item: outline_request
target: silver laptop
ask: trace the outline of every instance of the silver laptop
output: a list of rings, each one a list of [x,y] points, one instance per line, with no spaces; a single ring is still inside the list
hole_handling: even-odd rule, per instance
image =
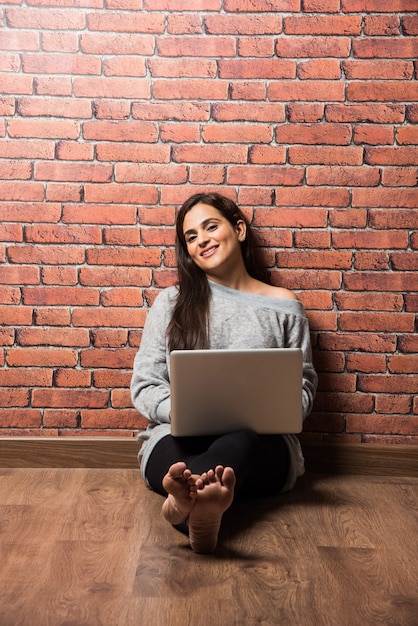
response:
[[[303,425],[302,408],[302,373],[303,363],[302,350],[293,348],[238,350],[173,350],[170,355],[171,403],[171,431],[173,436],[191,436],[219,434],[247,427],[261,434],[300,433]]]

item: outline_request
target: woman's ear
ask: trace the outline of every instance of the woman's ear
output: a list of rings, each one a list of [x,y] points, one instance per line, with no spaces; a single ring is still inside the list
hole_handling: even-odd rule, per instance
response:
[[[245,223],[244,220],[238,220],[235,227],[238,236],[238,240],[242,243],[244,240],[245,242],[247,228]]]

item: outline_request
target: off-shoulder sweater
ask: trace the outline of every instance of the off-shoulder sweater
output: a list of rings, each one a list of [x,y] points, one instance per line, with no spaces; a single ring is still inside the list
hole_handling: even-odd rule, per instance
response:
[[[299,347],[303,352],[303,419],[311,412],[317,384],[317,376],[313,366],[308,322],[302,305],[298,300],[263,296],[235,290],[210,281],[211,296],[209,324],[209,349],[237,349]],[[166,330],[170,320],[177,293],[177,287],[170,287],[160,292],[148,314],[140,346],[135,358],[131,386],[131,395],[134,406],[149,422],[149,426],[138,436],[142,444],[139,455],[142,476],[146,482],[146,464],[157,442],[170,433],[170,369]],[[304,460],[299,440],[293,435],[284,435],[290,454],[290,471],[283,491],[292,489],[298,476],[304,474]]]

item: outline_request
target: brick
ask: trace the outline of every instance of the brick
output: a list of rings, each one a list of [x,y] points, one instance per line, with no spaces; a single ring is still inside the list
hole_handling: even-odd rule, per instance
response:
[[[341,70],[339,61],[335,60],[327,60],[323,59],[319,60],[313,59],[315,60],[303,61],[299,62],[297,66],[297,76],[302,80],[319,79],[338,80],[341,76]]]
[[[0,369],[0,387],[50,387],[52,383],[52,370],[44,367],[27,367],[22,370],[18,368]]]
[[[90,311],[84,307],[78,307],[73,310],[72,317],[74,327],[84,327],[89,328],[93,327],[142,328],[145,321],[146,314],[144,310],[138,310],[134,308],[116,307],[96,308],[93,320]]]
[[[27,266],[2,265],[0,268],[0,278],[2,285],[12,285],[39,284],[40,272],[38,268]]]
[[[318,392],[315,405],[317,411],[318,410],[328,412],[330,407],[332,407],[332,412],[336,411],[344,413],[356,413],[361,410],[363,411],[370,412],[373,407],[373,399],[371,394],[355,392],[353,393],[342,393]]]
[[[30,74],[66,74],[89,75],[101,75],[101,61],[97,58],[78,55],[61,53],[56,55],[42,53],[44,54],[22,54],[22,67],[24,72]]]
[[[29,406],[30,399],[30,395],[29,390],[25,389],[5,388],[0,388],[0,407],[24,407]]]
[[[325,228],[327,221],[327,212],[323,209],[304,209],[300,210],[290,209],[273,209],[265,210],[256,208],[254,212],[254,219],[253,224],[257,227],[279,227],[303,228]]]
[[[151,76],[156,77],[170,77],[178,78],[182,77],[211,78],[215,78],[217,73],[217,66],[215,61],[198,58],[196,59],[173,59],[169,58],[165,59],[149,59],[148,65]],[[135,56],[133,58],[135,63]]]
[[[273,284],[284,286],[292,290],[303,289],[333,289],[338,290],[341,285],[341,272],[337,271],[323,270],[320,271],[315,269],[307,270],[295,269],[283,270],[281,269],[277,271],[272,270],[271,275]]]
[[[143,12],[105,12],[101,11],[96,13],[90,13],[87,18],[88,29],[91,31],[100,31],[144,33],[163,34],[165,29],[164,22],[166,17],[162,14],[147,14]]]
[[[3,429],[11,429],[16,428],[21,429],[24,433],[23,429],[40,427],[42,419],[41,415],[41,411],[29,408],[25,409],[14,409],[8,408],[6,409],[0,409],[0,427],[3,433]]]
[[[353,36],[360,35],[362,26],[362,20],[360,16],[346,16],[323,15],[319,16],[289,16],[284,18],[284,32],[288,35],[349,35]]]
[[[39,33],[23,29],[16,30],[10,29],[11,30],[3,29],[1,45],[3,52],[8,50],[20,52],[29,51],[39,51]]]
[[[369,375],[363,374],[359,376],[359,391],[369,391],[373,393],[409,393],[416,394],[418,391],[418,380],[416,376],[396,374],[392,374],[391,376],[383,375]]]
[[[67,77],[62,78],[53,76],[36,76],[34,83],[34,89],[37,96],[71,96],[73,86],[72,88],[71,78]]]
[[[350,144],[352,134],[350,125],[335,124],[290,124],[276,127],[276,140],[278,143],[293,144],[315,144],[346,145]]]
[[[174,161],[180,163],[184,162],[199,163],[247,163],[247,147],[232,144],[219,146],[217,145],[173,146],[172,151],[172,156]]]
[[[368,230],[360,231],[341,230],[331,233],[332,240],[332,244],[335,248],[366,249],[371,249],[375,248],[380,250],[390,248],[407,248],[408,244],[408,236],[407,232],[385,230],[387,231],[372,231]]]
[[[381,354],[358,354],[348,354],[346,358],[346,366],[348,371],[371,373],[386,372],[386,357]]]
[[[132,306],[142,306],[143,304],[142,289],[124,288],[114,288],[103,292],[101,298],[102,306],[123,306],[127,307]]]
[[[249,150],[249,162],[260,165],[265,164],[284,164],[286,161],[286,148],[283,146],[276,146],[254,145]],[[292,170],[296,172],[298,168],[287,168],[289,172]],[[234,168],[230,167],[229,171],[230,175]],[[248,171],[247,166],[241,166],[244,168]],[[299,184],[295,180],[292,184]],[[236,169],[240,166],[236,166]]]
[[[366,251],[364,252],[354,252],[354,268],[360,270],[371,270],[375,271],[382,270],[390,270],[390,263],[389,253],[385,251]]]
[[[418,202],[418,189],[399,189],[397,188],[376,190],[378,189],[364,189],[358,188],[353,190],[353,206],[369,206],[374,207],[383,206],[387,207],[412,208],[416,207]]]
[[[64,329],[44,328],[21,328],[16,330],[16,341],[21,346],[38,346],[42,345],[51,346],[71,347],[80,346],[88,346],[90,342],[89,333],[83,329],[74,329],[68,328]]]
[[[288,149],[288,159],[290,164],[305,164],[342,165],[361,165],[363,161],[363,149],[357,146],[334,147],[324,146],[290,146]]]
[[[34,323],[39,326],[69,326],[71,319],[69,308],[53,306],[50,307],[46,306],[44,307],[35,307],[33,314]]]
[[[0,162],[0,179],[24,179],[29,180],[32,176],[33,169],[31,163],[19,161],[20,160],[5,160]]]
[[[45,409],[43,417],[43,425],[47,428],[69,428],[73,429],[78,427],[79,423],[79,415],[78,411],[74,410],[65,410]]]
[[[382,172],[382,185],[387,186],[400,186],[405,187],[409,186],[413,187],[417,186],[418,182],[418,167],[395,167],[393,168],[384,168]]]
[[[235,57],[235,42],[233,37],[225,36],[207,36],[203,38],[198,36],[180,37],[182,36],[167,36],[158,39],[157,46],[158,52],[161,57],[205,57],[209,58],[230,57]]]
[[[136,246],[140,245],[140,234],[138,228],[124,228],[117,227],[113,228],[105,228],[103,232],[104,240],[105,243],[111,245],[129,245]]]
[[[294,246],[297,248],[314,248],[319,249],[323,248],[326,249],[330,247],[331,241],[331,237],[330,233],[322,230],[318,231],[305,229],[300,231],[295,231],[294,236]]]
[[[277,253],[277,265],[281,268],[319,268],[342,269],[350,269],[352,261],[352,252],[316,251],[282,251]]]
[[[48,52],[70,52],[74,53],[79,52],[78,33],[61,31],[62,32],[51,32],[47,31],[41,33],[42,49]]]
[[[60,348],[36,348],[10,348],[6,354],[6,361],[8,366],[15,367],[74,367],[78,359],[77,351]]]
[[[90,206],[82,205],[65,205],[63,208],[62,221],[65,223],[73,223],[100,224],[115,225],[117,224],[132,225],[136,223],[136,208],[123,205],[116,204],[111,206],[99,204]]]
[[[76,246],[62,245],[47,245],[17,246],[11,246],[8,251],[10,262],[21,264],[42,264],[59,265],[66,264],[83,263],[85,258],[85,254],[82,248]]]
[[[373,291],[406,292],[418,290],[418,277],[416,273],[410,272],[405,272],[399,273],[393,272],[384,274],[373,272],[358,272],[354,273],[346,274],[344,279],[346,288],[350,290],[359,291]]]
[[[90,244],[98,244],[102,243],[102,233],[100,228],[96,226],[80,226],[68,225],[70,226],[55,225],[51,226],[45,225],[40,226],[36,225],[29,225],[25,227],[25,241],[33,243],[67,243]]]
[[[61,31],[70,30],[84,30],[86,26],[85,13],[84,11],[73,10],[69,12],[56,9],[45,9],[37,7],[37,9],[29,8],[12,8],[7,10],[8,25],[13,28],[34,29],[39,31],[48,30],[57,30]]]
[[[80,285],[103,287],[114,286],[149,286],[151,282],[151,269],[139,267],[118,267],[107,266],[103,267],[84,267],[80,269]]]
[[[275,11],[291,12],[300,10],[300,0],[224,0],[224,7],[225,11],[238,12],[277,12]]]
[[[32,393],[32,407],[59,408],[102,408],[108,405],[109,399],[109,392],[100,390],[88,389],[60,389],[34,389]]]
[[[396,355],[388,358],[388,371],[394,374],[404,373],[417,374],[418,372],[418,355]]]
[[[418,254],[415,252],[404,252],[400,253],[391,253],[391,260],[393,269],[402,271],[404,270],[409,271],[418,270]]]
[[[364,228],[367,223],[367,211],[360,209],[338,209],[329,211],[329,221],[331,227],[338,228]]]
[[[255,109],[253,104],[247,103],[214,103],[213,108],[213,119],[218,122],[237,121],[244,121],[273,122],[277,123],[285,121],[285,110],[284,105],[280,104],[265,103],[263,102],[259,103]]]
[[[132,348],[123,348],[119,349],[115,348],[111,349],[101,348],[93,348],[93,349],[81,351],[80,360],[82,367],[102,368],[105,363],[107,369],[131,369],[136,350]]]
[[[96,370],[93,375],[94,386],[97,388],[110,388],[114,389],[120,387],[129,389],[130,383],[132,376],[131,370],[127,371],[103,370]]]
[[[321,80],[303,81],[299,82],[295,81],[282,80],[277,82],[272,81],[268,88],[268,96],[271,101],[298,101],[300,100],[325,102],[334,101],[344,101],[345,97],[344,92],[344,86],[340,83]]]
[[[343,70],[347,79],[352,80],[362,79],[367,80],[387,79],[394,80],[408,80],[412,78],[414,70],[412,62],[409,61],[391,60],[382,59],[369,61],[365,60],[347,60],[342,63]]]
[[[375,406],[376,412],[380,413],[391,414],[406,414],[410,413],[411,409],[411,399],[408,395],[403,396],[396,394],[377,394],[375,402]]]
[[[364,19],[364,34],[371,36],[381,35],[385,36],[400,35],[400,17],[397,15],[366,15]]]
[[[78,98],[116,98],[120,97],[127,98],[136,98],[141,99],[150,97],[150,81],[146,79],[139,80],[134,77],[90,77],[86,78],[77,76],[74,80],[74,95]]]
[[[295,103],[287,105],[287,115],[289,122],[301,123],[318,122],[322,120],[324,115],[324,105],[315,103]]]
[[[308,206],[312,207],[319,206],[348,206],[349,202],[349,195],[347,189],[341,188],[329,189],[325,190],[321,188],[314,189],[302,187],[297,187],[293,188],[284,188],[276,196],[276,206]]]
[[[204,18],[205,31],[210,34],[221,35],[231,34],[234,35],[278,35],[282,30],[282,19],[281,15],[271,14],[266,13],[254,15],[249,14],[245,15],[217,14],[207,14]]]
[[[0,77],[1,89],[2,95],[12,94],[21,95],[29,95],[33,93],[33,78],[30,76],[20,76],[10,75],[6,73],[0,73]]]
[[[24,304],[37,305],[80,305],[91,306],[98,305],[99,301],[99,294],[97,289],[92,289],[81,287],[67,287],[49,286],[47,287],[23,287],[22,292],[22,299]]]
[[[155,186],[135,185],[130,185],[126,184],[122,185],[112,183],[102,184],[96,184],[92,185],[86,184],[84,187],[84,198],[85,202],[97,205],[105,203],[118,204],[123,196],[124,204],[131,205],[139,204],[139,202],[147,204],[155,204],[158,198],[158,192]]]
[[[276,79],[296,78],[296,64],[292,61],[287,61],[279,59],[247,59],[237,60],[221,60],[218,62],[219,68],[219,74],[220,78],[230,78],[247,79],[251,78]]]
[[[389,123],[401,123],[404,121],[405,111],[404,105],[366,103],[368,104],[353,104],[347,103],[345,104],[330,104],[325,106],[325,116],[327,121],[332,122],[363,122],[380,123],[384,124]]]
[[[366,148],[364,156],[365,163],[372,165],[405,166],[409,166],[418,165],[418,152],[414,146],[414,148],[404,147],[375,147],[371,148]]]
[[[340,10],[340,0],[304,0],[303,5],[303,10],[307,13],[311,12],[318,13],[338,13]]]
[[[277,39],[276,50],[277,57],[290,58],[325,58],[329,57],[336,58],[344,58],[350,56],[350,46],[351,42],[349,37],[317,36],[306,36],[302,37],[294,36],[280,37]]]
[[[376,186],[380,184],[380,172],[378,168],[367,167],[363,166],[359,167],[353,166],[352,167],[346,166],[335,167],[331,166],[311,166],[306,168],[306,181],[308,185],[347,186]]]
[[[82,426],[84,429],[91,428],[102,428],[100,429],[119,428],[126,429],[133,428],[137,429],[144,428],[146,424],[146,420],[141,416],[139,412],[134,409],[119,409],[118,411],[110,409],[103,409],[101,410],[82,410],[81,413]]]
[[[70,388],[77,387],[90,387],[91,383],[91,373],[87,370],[79,370],[72,368],[65,368],[61,369],[57,369],[54,374],[54,386],[59,387],[66,387]]]
[[[179,102],[174,103],[166,102],[147,102],[139,104],[135,103],[132,104],[132,115],[133,119],[159,120],[186,121],[190,122],[195,121],[202,121],[210,119],[210,107],[207,103],[201,102]]]
[[[342,331],[352,331],[356,330],[361,331],[388,332],[413,332],[415,319],[414,315],[405,313],[379,312],[343,312],[340,314],[339,325]]]
[[[412,83],[410,84],[405,82],[400,85],[398,81],[386,81],[382,82],[374,81],[356,81],[347,85],[347,99],[353,101],[392,101],[396,102],[411,101],[416,101],[418,98],[418,88],[416,84]]]
[[[222,185],[225,181],[226,172],[225,168],[221,166],[205,165],[200,166],[196,165],[189,168],[189,179],[192,184],[203,185]]]
[[[89,144],[87,143],[81,144],[75,141],[59,141],[56,148],[56,155],[57,159],[63,160],[76,161],[85,161],[90,160],[91,162],[94,158],[94,148],[93,144]]]
[[[347,351],[380,353],[395,352],[396,348],[396,334],[390,335],[386,333],[381,334],[370,332],[343,332],[339,331],[336,333],[321,334],[318,339],[318,345],[320,349],[327,351]]]
[[[363,416],[352,415],[347,417],[347,432],[361,432],[397,434],[408,434],[414,426],[413,418],[409,417],[399,416],[375,416],[377,415]]]
[[[6,140],[0,143],[0,158],[23,159],[53,159],[54,157],[55,143],[51,140],[32,140],[29,142],[23,142],[18,139],[16,140]]]
[[[39,202],[43,200],[44,196],[44,188],[42,184],[25,181],[18,185],[13,182],[5,181],[7,182],[0,182],[0,200],[16,202]]]
[[[83,194],[83,189],[82,185],[67,183],[47,183],[46,190],[46,200],[49,202],[81,202]]]
[[[127,344],[128,336],[127,330],[109,329],[94,329],[91,333],[92,345],[99,347],[121,347]]]
[[[101,100],[93,102],[93,109],[94,115],[96,119],[125,119],[129,117],[130,113],[130,103],[123,101],[116,101]]]
[[[200,138],[200,129],[197,124],[195,125],[176,123],[170,123],[168,124],[161,124],[160,131],[160,137],[162,142],[169,143],[186,143],[199,142]],[[145,158],[144,161],[149,161],[150,159]],[[169,147],[167,147],[168,156],[169,154]],[[167,160],[169,162],[169,155]]]
[[[145,34],[126,33],[84,32],[80,38],[80,51],[87,54],[106,55],[128,55],[149,56],[153,55],[155,42],[154,36]]]
[[[70,121],[42,120],[43,121],[33,120],[29,120],[16,119],[10,121],[8,125],[9,136],[16,138],[28,137],[39,138],[53,138],[76,139],[80,136],[80,127],[78,122]]]
[[[299,168],[286,167],[273,169],[269,166],[255,165],[250,169],[246,166],[232,166],[228,168],[227,180],[228,184],[237,185],[235,184],[256,185],[275,185],[286,186],[301,185],[303,178],[303,170]]]
[[[273,39],[254,36],[247,37],[243,36],[238,39],[238,48],[237,50],[240,57],[270,57],[274,55],[275,48]]]
[[[202,17],[197,13],[191,15],[189,14],[182,15],[176,14],[167,15],[167,32],[170,34],[194,34],[203,32],[202,25]]]
[[[385,59],[396,58],[398,59],[403,58],[416,58],[418,53],[418,41],[406,38],[377,38],[368,38],[353,40],[353,54],[355,58],[387,58]]]
[[[139,183],[173,185],[181,185],[187,182],[187,168],[183,165],[173,165],[175,164],[166,165],[150,163],[146,165],[142,164],[133,164],[119,163],[115,165],[115,180],[118,182],[127,183],[134,182]]]
[[[259,101],[265,99],[266,95],[266,85],[264,81],[248,79],[240,81],[235,80],[231,85],[230,93],[231,95],[231,100],[240,100]]]
[[[417,15],[404,15],[402,18],[402,25],[404,34],[413,36],[418,35],[418,19]]]
[[[405,294],[405,310],[408,311],[412,311],[417,312],[418,310],[418,295],[416,294]]]
[[[359,126],[355,126],[353,137],[354,143],[359,144],[382,145],[387,144],[391,145],[394,140],[394,130],[390,127],[367,125],[363,125]]]

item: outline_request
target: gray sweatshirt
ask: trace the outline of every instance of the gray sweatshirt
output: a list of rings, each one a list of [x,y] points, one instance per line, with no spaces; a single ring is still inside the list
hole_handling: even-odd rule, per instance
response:
[[[308,323],[302,304],[297,300],[261,296],[235,290],[210,281],[211,295],[209,330],[209,349],[244,349],[294,347],[303,348],[303,418],[311,412],[317,384],[317,376],[313,367]],[[144,329],[140,347],[135,358],[131,387],[132,401],[137,410],[151,422],[139,438],[142,443],[139,455],[142,475],[146,483],[145,471],[147,462],[154,447],[161,438],[170,433],[170,373],[166,331],[177,294],[177,287],[169,287],[159,294],[149,312]],[[291,462],[289,474],[284,490],[292,489],[298,476],[304,474],[304,461],[299,441],[294,435],[284,435],[289,449]]]

